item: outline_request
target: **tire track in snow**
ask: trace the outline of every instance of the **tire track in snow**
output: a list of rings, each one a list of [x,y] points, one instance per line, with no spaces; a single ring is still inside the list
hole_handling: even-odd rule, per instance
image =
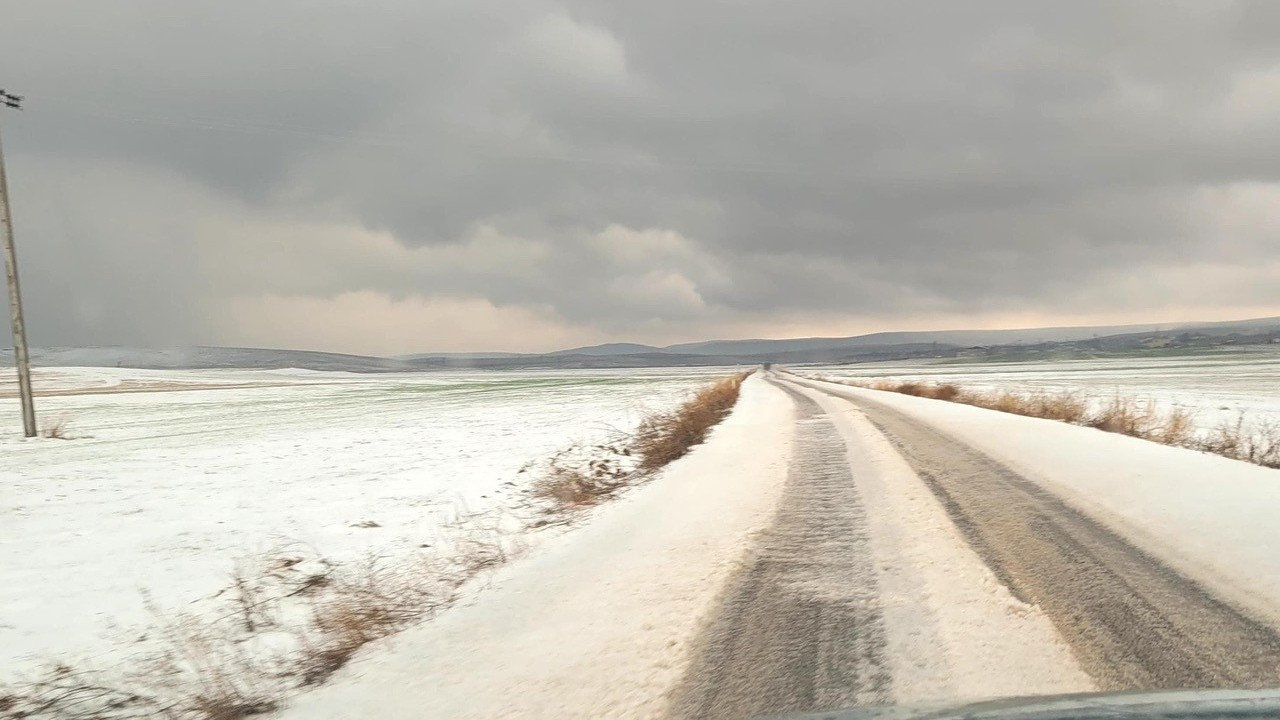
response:
[[[780,384],[796,401],[795,454],[775,519],[757,543],[755,552],[727,584],[714,620],[700,633],[695,657],[675,691],[668,715],[675,718],[740,718],[775,713],[838,708],[887,702],[891,680],[884,656],[886,642],[868,540],[865,513],[849,470],[845,444],[832,422],[816,402]]]
[[[1017,597],[1040,607],[1050,618],[1101,689],[1129,689],[1274,687],[1280,680],[1280,634],[1223,601],[1037,485],[971,447],[907,415],[863,397],[847,395],[816,384],[803,384],[853,402],[893,444],[940,500],[969,543]]]

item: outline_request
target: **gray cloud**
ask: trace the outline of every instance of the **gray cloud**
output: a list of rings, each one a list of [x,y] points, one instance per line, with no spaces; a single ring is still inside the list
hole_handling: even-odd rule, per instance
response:
[[[850,332],[924,322],[967,325],[1085,318],[1131,320],[1178,312],[1205,318],[1246,311],[1279,311],[1272,289],[1280,279],[1279,166],[1280,7],[1268,2],[720,2],[535,0],[498,8],[475,2],[224,2],[202,8],[156,0],[3,2],[5,86],[29,96],[29,111],[4,119],[32,331],[40,344],[224,342],[305,343],[368,353],[453,347],[441,329],[473,322],[489,334],[457,334],[472,346],[535,348],[539,338],[502,323],[544,328],[545,346],[576,338],[676,340],[743,333]],[[351,328],[352,317],[382,302],[395,325]]]

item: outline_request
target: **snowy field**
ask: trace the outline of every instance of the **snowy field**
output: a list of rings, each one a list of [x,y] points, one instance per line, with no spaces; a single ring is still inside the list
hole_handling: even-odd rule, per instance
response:
[[[835,379],[876,380],[880,379],[954,383],[966,388],[1062,391],[1079,392],[1102,401],[1118,394],[1156,402],[1158,408],[1182,407],[1193,412],[1196,426],[1209,431],[1224,422],[1235,422],[1243,412],[1246,423],[1256,423],[1280,416],[1280,352],[1266,347],[1243,352],[1174,357],[1129,358],[1003,363],[940,361],[898,362],[824,366],[805,366],[793,368],[802,375]]]
[[[405,553],[443,541],[478,517],[496,523],[520,508],[521,467],[578,440],[603,439],[613,429],[631,429],[644,409],[668,407],[701,381],[730,373],[725,368],[604,371],[484,372],[473,371],[372,375],[299,371],[160,371],[90,368],[49,368],[36,371],[37,407],[43,427],[63,420],[69,440],[23,440],[12,369],[0,376],[0,613],[0,667],[23,672],[51,658],[108,666],[151,619],[144,597],[159,611],[188,611],[226,587],[237,562],[292,545],[339,562]]]
[[[284,720],[418,720],[422,718],[556,720],[569,718],[627,720],[664,717],[667,694],[686,667],[698,629],[730,575],[738,570],[753,537],[770,524],[787,475],[791,451],[793,404],[785,393],[755,375],[742,384],[742,398],[731,416],[713,429],[709,441],[668,467],[651,485],[603,506],[586,526],[551,540],[525,560],[499,568],[480,593],[435,620],[409,629],[376,652],[365,653],[325,686],[294,699]]]
[[[323,687],[294,698],[283,716],[288,720],[353,720],[357,718],[667,718],[667,700],[697,653],[697,629],[722,609],[712,600],[760,537],[773,550],[780,541],[768,528],[778,511],[785,480],[800,455],[795,408],[787,394],[758,375],[745,381],[740,405],[703,446],[673,465],[655,482],[600,511],[586,527],[543,545],[539,553],[497,571],[483,592],[432,622],[419,625],[354,660]],[[1280,498],[1276,470],[1111,433],[958,404],[834,385],[800,382],[799,387],[829,414],[848,449],[849,469],[866,511],[866,529],[884,623],[884,661],[891,677],[889,701],[913,704],[1098,690],[1043,607],[1019,600],[984,562],[895,445],[846,397],[873,398],[945,431],[1077,505],[1146,552],[1263,617],[1272,617],[1280,597],[1280,532],[1271,516]],[[763,659],[735,634],[725,644],[777,673],[794,647],[809,647],[820,621],[786,636],[787,649]],[[824,583],[794,581],[799,593],[824,594]]]

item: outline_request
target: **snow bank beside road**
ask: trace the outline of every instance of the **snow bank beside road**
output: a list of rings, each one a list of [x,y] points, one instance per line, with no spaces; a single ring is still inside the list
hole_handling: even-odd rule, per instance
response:
[[[37,374],[38,410],[42,423],[67,418],[71,440],[22,439],[16,399],[0,401],[0,595],[0,684],[58,662],[113,671],[163,644],[155,611],[221,618],[228,614],[228,587],[240,561],[254,569],[262,558],[296,550],[352,567],[376,556],[392,564],[416,562],[424,544],[443,554],[459,538],[493,538],[497,529],[517,528],[530,474],[520,468],[573,442],[610,438],[614,428],[632,428],[645,411],[671,408],[703,380],[727,375],[726,368],[511,372],[461,371],[353,376],[343,373],[226,370],[158,371],[109,368],[55,368]],[[171,392],[113,390],[181,386],[188,389]],[[44,389],[73,392],[42,397]],[[6,375],[0,367],[0,397]]]
[[[1280,503],[1280,472],[1217,456],[1049,420],[1023,417],[970,406],[816,381],[797,380],[841,396],[869,399],[916,417],[995,458],[1023,476],[1045,485],[1084,511],[1118,531],[1137,546],[1255,612],[1280,622],[1280,524],[1275,519]]]
[[[785,480],[790,457],[793,405],[786,394],[754,375],[744,383],[737,407],[704,444],[668,468],[657,480],[613,505],[602,508],[590,524],[551,543],[534,556],[499,571],[473,601],[392,639],[390,648],[378,648],[352,663],[330,685],[298,698],[284,717],[312,720],[348,718],[641,718],[658,716],[665,707],[665,693],[678,679],[689,654],[685,644],[713,606],[713,599],[741,557],[753,532],[767,526]]]

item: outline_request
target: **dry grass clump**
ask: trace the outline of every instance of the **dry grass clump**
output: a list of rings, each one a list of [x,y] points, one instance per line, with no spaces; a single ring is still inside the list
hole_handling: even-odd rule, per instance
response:
[[[874,389],[922,397],[950,401],[956,401],[961,396],[962,392],[960,388],[953,384],[931,384],[912,381],[896,381],[882,380],[873,383],[867,387]]]
[[[275,710],[280,693],[267,662],[250,654],[242,644],[234,641],[217,624],[184,616],[164,619],[166,623],[152,630],[164,639],[161,651],[141,659],[137,667],[113,672],[73,668],[65,664],[56,665],[44,676],[24,684],[11,686],[0,692],[0,718],[11,720],[131,720],[145,718],[170,718],[174,720],[239,720]]]
[[[1273,468],[1280,468],[1280,420],[1269,418],[1253,423],[1246,423],[1243,413],[1233,422],[1225,422],[1207,434],[1197,433],[1194,412],[1180,406],[1161,413],[1154,402],[1115,394],[1093,410],[1087,397],[1078,392],[1067,391],[1057,392],[1044,391],[1024,392],[1008,389],[973,391],[949,383],[933,384],[908,380],[879,379],[873,381],[827,380],[865,388],[962,403],[1013,414],[1056,420],[1176,446],[1198,450]]]
[[[1067,392],[1058,393],[1043,391],[1024,393],[1004,389],[985,392],[963,391],[955,396],[955,401],[967,404],[1025,416],[1051,419],[1076,424],[1083,424],[1089,414],[1089,402],[1083,395]]]
[[[506,561],[509,553],[499,537],[466,537],[445,553],[421,557],[412,562],[393,562],[377,557],[343,566],[317,557],[302,558],[296,551],[260,559],[253,572],[238,566],[230,586],[220,594],[230,612],[216,618],[202,615],[165,616],[153,609],[157,624],[147,630],[160,642],[154,650],[131,658],[132,665],[107,672],[56,666],[41,678],[0,687],[0,718],[7,720],[131,720],[150,717],[177,720],[240,720],[274,711],[294,688],[322,683],[351,659],[362,647],[441,611],[455,601],[461,585],[481,571]]]
[[[1141,402],[1131,397],[1124,397],[1117,393],[1092,414],[1085,422],[1087,426],[1106,431],[1142,438],[1159,436],[1158,430],[1161,420],[1152,401]]]
[[[56,439],[65,440],[70,438],[68,434],[70,423],[66,417],[59,417],[43,425],[41,429],[41,436],[47,439]]]
[[[451,580],[448,573],[433,567],[408,568],[388,566],[372,557],[356,569],[326,581],[323,590],[314,594],[308,602],[311,620],[306,633],[298,639],[301,651],[297,661],[297,675],[304,686],[320,684],[349,661],[364,646],[389,635],[421,618],[432,614],[451,603],[459,581]]]
[[[1027,398],[1016,393],[1001,390],[984,395],[974,394],[967,398],[967,404],[972,404],[1014,414],[1027,415],[1032,410]]]
[[[101,717],[124,718],[136,718],[151,717],[140,709],[150,700],[112,687],[100,685],[96,678],[76,671],[65,665],[56,665],[47,676],[22,688],[0,691],[0,718],[23,720],[31,718],[57,718],[61,720],[94,720]],[[107,715],[113,711],[120,711],[127,714]]]
[[[411,563],[372,558],[363,563],[340,565],[293,546],[235,567],[229,586],[214,598],[226,603],[223,615],[165,617],[155,611],[156,625],[146,632],[158,639],[158,647],[131,658],[129,667],[103,671],[57,666],[41,677],[0,685],[0,718],[7,720],[129,720],[147,718],[178,720],[237,720],[272,712],[294,688],[322,683],[351,660],[361,648],[451,606],[465,581],[510,559],[500,519],[487,526],[485,517],[470,514],[456,522],[472,533]],[[736,402],[745,373],[702,388],[676,410],[646,415],[635,434],[607,444],[574,446],[548,460],[546,473],[531,485],[534,496],[549,502],[552,513],[594,504],[645,477],[704,440],[711,427],[725,417]]]
[[[539,476],[530,486],[531,496],[547,502],[554,507],[570,509],[593,505],[609,497],[625,486],[632,471],[632,451],[627,441],[620,438],[613,442],[589,445],[577,443],[557,453],[547,460]]]
[[[148,698],[147,704],[160,711],[157,715],[192,720],[236,720],[273,711],[278,705],[279,691],[272,682],[274,660],[255,655],[247,643],[237,641],[238,635],[217,624],[191,615],[168,618],[157,614],[162,622],[157,631],[165,640],[160,654],[148,659],[134,675],[123,680],[128,686],[144,688],[136,695]],[[110,713],[102,716],[115,719]]]
[[[1078,393],[1070,392],[1040,392],[1029,397],[1029,415],[1076,424],[1083,424],[1088,416],[1089,412],[1089,403],[1086,397]]]
[[[741,384],[750,373],[744,373],[716,382],[697,391],[690,399],[672,411],[651,413],[642,419],[631,441],[631,449],[639,457],[639,469],[649,471],[659,469],[688,453],[691,448],[703,442],[710,429],[728,415],[739,397]]]
[[[539,475],[530,485],[530,497],[539,502],[542,517],[534,525],[568,522],[573,511],[595,505],[649,477],[657,470],[688,453],[690,449],[704,441],[709,431],[731,411],[739,396],[741,384],[750,373],[743,373],[717,381],[698,390],[680,406],[668,411],[657,411],[646,414],[632,434],[617,433],[610,442],[599,444],[573,444],[532,469]]]
[[[1280,468],[1280,422],[1271,417],[1250,425],[1245,424],[1245,413],[1240,413],[1234,421],[1224,421],[1210,433],[1208,437],[1201,439],[1198,444],[1199,449],[1273,468]]]
[[[1194,420],[1196,415],[1191,411],[1181,407],[1176,407],[1162,415],[1147,435],[1148,439],[1168,445],[1196,448],[1198,442]]]

